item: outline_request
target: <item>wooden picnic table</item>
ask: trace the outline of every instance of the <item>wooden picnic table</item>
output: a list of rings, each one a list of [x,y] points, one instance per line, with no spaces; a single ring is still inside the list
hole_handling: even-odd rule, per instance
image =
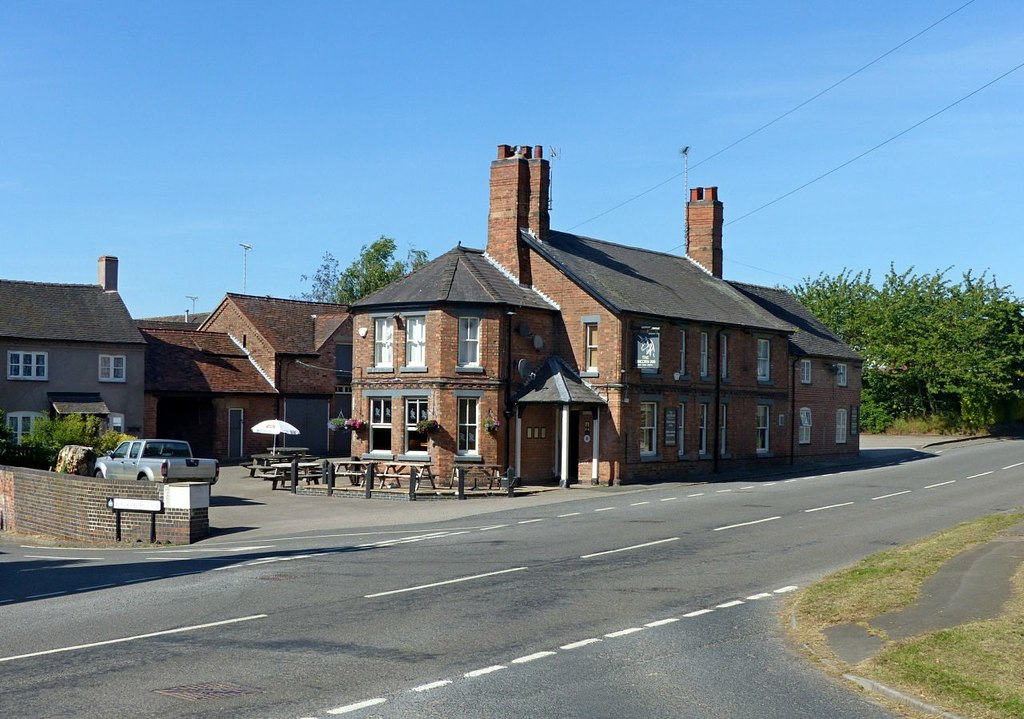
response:
[[[366,467],[376,462],[372,461],[352,458],[348,459],[332,460],[335,467],[335,476],[348,478],[352,486],[360,486],[365,476]]]
[[[393,481],[400,487],[400,481],[402,477],[411,477],[412,469],[417,469],[417,488],[420,482],[426,481],[430,483],[431,488],[436,488],[430,461],[426,460],[385,460],[377,463],[383,466],[380,474],[382,487],[384,482]]]
[[[504,466],[496,464],[464,463],[466,464],[458,464],[453,467],[449,488],[457,487],[458,481],[458,472],[460,468],[465,470],[467,475],[472,481],[472,486],[466,489],[477,489],[482,475],[487,481],[487,489],[492,489],[496,486],[500,489],[503,478],[502,471]]]

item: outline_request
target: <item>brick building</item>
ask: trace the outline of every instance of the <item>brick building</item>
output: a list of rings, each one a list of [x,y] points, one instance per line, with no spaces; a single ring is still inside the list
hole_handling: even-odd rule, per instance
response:
[[[861,359],[784,291],[722,280],[723,208],[715,188],[694,188],[687,206],[688,254],[677,256],[551,230],[548,212],[549,167],[540,148],[501,146],[490,170],[490,209],[486,250],[457,247],[415,272],[353,305],[353,414],[368,423],[352,437],[353,452],[370,458],[431,459],[444,476],[456,465],[493,464],[510,467],[526,482],[626,482],[706,473],[859,452],[858,426]],[[437,421],[434,432],[424,420]]]

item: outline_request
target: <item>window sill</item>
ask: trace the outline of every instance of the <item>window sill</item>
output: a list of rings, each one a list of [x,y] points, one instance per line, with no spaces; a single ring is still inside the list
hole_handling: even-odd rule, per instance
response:
[[[43,382],[48,381],[48,377],[10,377],[6,378],[11,381],[28,381]]]
[[[394,460],[394,456],[392,453],[383,451],[372,451],[361,454],[361,459],[368,460]]]
[[[476,366],[456,366],[456,373],[473,374],[484,374],[484,368]]]
[[[480,455],[457,455],[453,458],[456,464],[463,463],[474,463],[483,464],[483,457]]]
[[[774,458],[775,454],[769,451],[756,451],[756,458]]]
[[[396,461],[401,461],[418,462],[429,461],[430,457],[428,452],[409,452],[411,453],[400,454],[395,457]]]
[[[123,379],[106,379],[100,378],[97,382],[104,383],[120,383],[122,384],[126,382],[126,380],[122,378]]]
[[[428,372],[428,367],[422,366],[403,366],[399,368],[399,373],[424,373]]]
[[[773,386],[774,384],[770,378],[758,378],[757,381],[758,385],[765,386]]]
[[[386,367],[370,367],[366,369],[368,374],[389,374],[394,372],[394,368],[391,366]]]
[[[657,462],[662,461],[662,456],[657,453],[652,454],[640,454],[640,463],[649,462]]]

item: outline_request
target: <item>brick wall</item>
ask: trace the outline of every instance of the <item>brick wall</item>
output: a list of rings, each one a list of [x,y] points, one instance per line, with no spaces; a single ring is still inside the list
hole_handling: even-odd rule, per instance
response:
[[[113,540],[115,536],[115,513],[105,505],[109,497],[137,499],[162,499],[165,485],[159,483],[91,478],[0,465],[0,515],[3,529],[23,534],[36,534],[71,540],[96,541]],[[156,541],[185,544],[207,537],[209,532],[208,507],[190,509],[169,509],[156,516]],[[122,512],[122,541],[150,541],[150,514],[138,512]]]

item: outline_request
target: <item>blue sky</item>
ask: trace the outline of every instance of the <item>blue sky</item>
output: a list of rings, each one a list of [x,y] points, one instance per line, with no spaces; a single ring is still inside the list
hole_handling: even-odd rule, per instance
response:
[[[555,147],[552,228],[657,250],[681,252],[684,191],[679,147],[690,145],[690,186],[718,185],[725,208],[725,275],[733,279],[775,286],[847,268],[882,274],[889,268],[986,272],[1024,296],[1020,227],[1024,226],[1024,68],[858,161],[757,213],[741,217],[886,140],[1024,62],[1024,4],[1016,0],[977,0],[899,50],[762,132],[704,163],[716,152],[824,89],[964,4],[965,0],[754,2],[280,2],[2,2],[0,9],[0,278],[92,284],[100,254],[120,257],[120,292],[136,318],[178,312],[214,308],[226,293],[243,291],[243,243],[249,243],[245,282],[248,293],[297,297],[327,250],[345,266],[382,233],[435,256],[456,245],[485,246],[489,164],[501,143]]]

